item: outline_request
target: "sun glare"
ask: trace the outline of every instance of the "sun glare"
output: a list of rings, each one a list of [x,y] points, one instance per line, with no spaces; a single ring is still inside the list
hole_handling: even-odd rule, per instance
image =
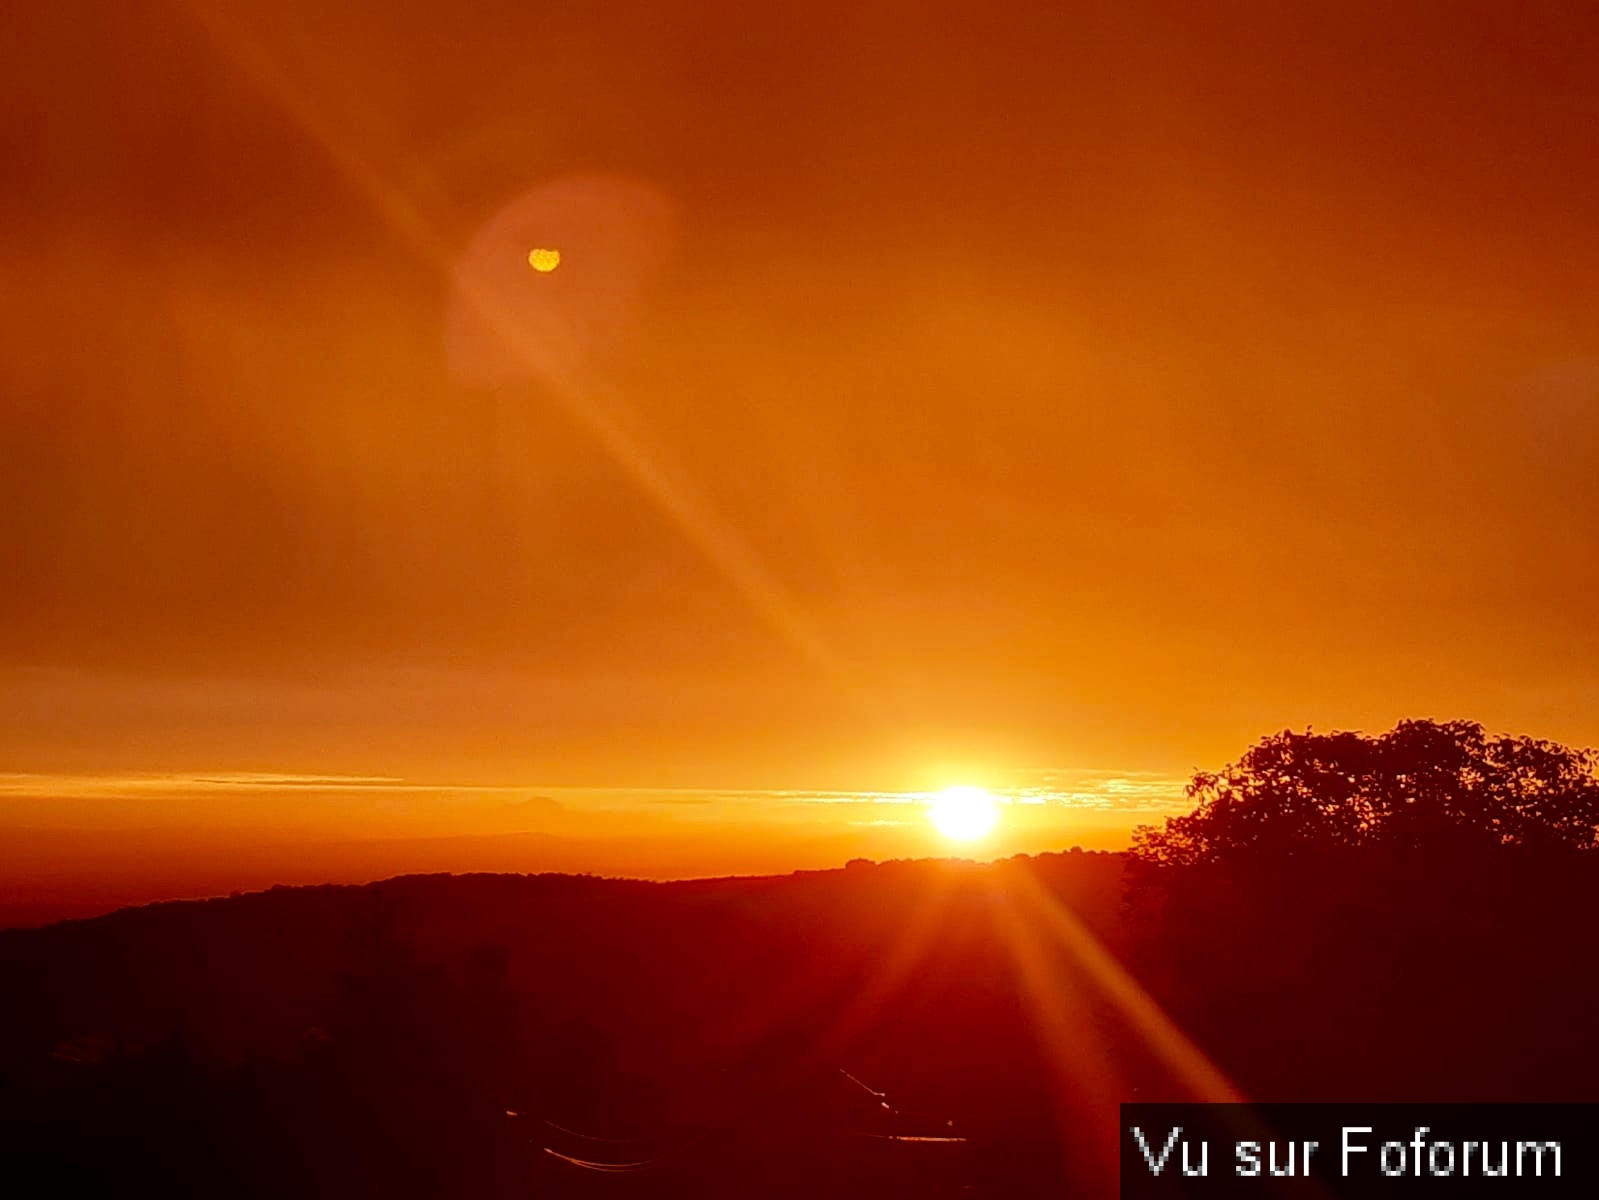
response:
[[[970,786],[958,786],[948,788],[934,796],[929,807],[929,818],[941,835],[955,841],[966,842],[979,840],[992,831],[999,818],[998,804],[993,795],[984,789]]]

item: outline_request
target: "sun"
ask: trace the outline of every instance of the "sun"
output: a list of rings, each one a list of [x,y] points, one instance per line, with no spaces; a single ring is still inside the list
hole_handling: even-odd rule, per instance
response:
[[[998,803],[993,795],[984,789],[970,786],[953,786],[933,796],[929,806],[929,818],[940,834],[953,841],[966,842],[980,840],[992,831],[999,818]]]

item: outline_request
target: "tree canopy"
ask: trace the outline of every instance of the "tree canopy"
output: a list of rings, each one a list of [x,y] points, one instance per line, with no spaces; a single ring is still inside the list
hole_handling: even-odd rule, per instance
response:
[[[1589,849],[1599,843],[1599,754],[1529,737],[1491,736],[1476,722],[1409,720],[1376,737],[1354,732],[1283,732],[1266,737],[1220,772],[1197,772],[1186,790],[1196,809],[1134,832],[1133,856],[1144,864],[1183,865],[1295,858],[1337,851],[1381,847],[1397,850],[1519,846],[1543,849]]]

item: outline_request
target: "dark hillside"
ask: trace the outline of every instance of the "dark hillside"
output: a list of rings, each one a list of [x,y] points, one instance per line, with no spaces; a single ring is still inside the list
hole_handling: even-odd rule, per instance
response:
[[[562,876],[418,876],[360,887],[285,889],[206,902],[162,905],[1,936],[6,1153],[30,1166],[185,1194],[328,1195],[589,1194],[598,1179],[616,1195],[784,1194],[788,1185],[880,1196],[927,1174],[992,1195],[1113,1188],[1115,1103],[1191,1095],[1148,1020],[1128,1007],[1125,969],[1242,1092],[1263,1099],[1590,1099],[1599,1058],[1582,1032],[1594,1001],[1595,877],[1590,856],[1504,853],[1446,865],[1368,855],[1285,869],[1129,868],[1122,855],[1072,853],[994,863],[901,862],[782,877],[659,884]],[[200,1157],[165,1154],[175,1138],[210,1148]]]

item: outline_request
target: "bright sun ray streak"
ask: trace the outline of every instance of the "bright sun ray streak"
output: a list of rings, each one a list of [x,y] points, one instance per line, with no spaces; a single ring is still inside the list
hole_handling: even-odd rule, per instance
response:
[[[623,427],[614,412],[605,411],[595,388],[582,389],[565,373],[554,370],[549,355],[531,344],[482,287],[466,287],[460,297],[543,376],[558,399],[648,495],[676,522],[682,532],[770,623],[815,664],[840,681],[846,678],[841,665],[819,632],[786,590],[685,485],[673,479]],[[363,157],[259,45],[204,4],[204,0],[185,0],[186,5],[227,56],[237,63],[263,93],[299,122],[391,227],[447,279],[453,256],[447,243],[435,233],[417,206]],[[861,701],[854,688],[846,688],[851,700]]]
[[[1105,995],[1177,1080],[1199,1101],[1210,1103],[1242,1103],[1245,1097],[1167,1015],[1159,1005],[1067,907],[1059,903],[1027,872],[1019,871],[1005,877],[1015,881],[1016,892],[1028,911],[1021,917],[1039,923],[1080,970]]]
[[[1019,911],[1012,897],[996,890],[994,901],[994,925],[1015,964],[1017,982],[1031,1017],[1033,1032],[1051,1068],[1056,1119],[1065,1130],[1081,1123],[1085,1107],[1091,1109],[1094,1098],[1108,1104],[1125,1093],[1124,1073],[1095,1032],[1096,1025],[1081,987],[1068,974],[1058,950],[1052,951],[1039,934],[1036,918]]]
[[[931,881],[885,955],[844,1009],[825,1026],[808,1047],[801,1067],[830,1068],[851,1051],[853,1042],[877,1023],[893,1017],[884,1007],[925,961],[944,928],[959,881],[941,872]],[[775,994],[767,1003],[729,1018],[719,1036],[724,1046],[739,1048],[750,1044],[801,1015],[814,997],[797,988]]]
[[[874,971],[860,993],[814,1038],[799,1061],[789,1065],[796,1069],[837,1067],[840,1055],[846,1053],[853,1039],[885,1015],[880,1006],[923,959],[938,933],[939,902],[935,900],[909,923],[882,965]],[[715,1037],[722,1050],[741,1053],[773,1033],[791,1026],[828,994],[812,973],[801,971],[790,977],[785,988],[775,991],[761,1003],[745,1004],[725,1017]]]
[[[748,550],[713,517],[685,485],[673,479],[623,427],[615,414],[604,410],[594,389],[582,389],[564,372],[553,372],[547,355],[530,346],[507,314],[497,309],[482,289],[468,289],[462,297],[513,347],[544,374],[559,400],[627,471],[642,490],[673,518],[685,535],[770,622],[815,663],[840,676],[838,661],[802,610]],[[413,203],[359,155],[258,46],[193,0],[187,5],[220,46],[267,96],[296,118],[388,224],[446,277],[453,256]],[[1174,1073],[1195,1094],[1208,1101],[1238,1100],[1239,1093],[1072,914],[1062,909],[1021,872],[1023,894],[1058,943],[1115,1004]],[[1057,976],[1040,968],[1041,954],[1025,939],[1012,942],[1030,989],[1046,998],[1063,986]]]
[[[909,919],[861,990],[817,1040],[814,1055],[818,1062],[831,1061],[847,1050],[852,1040],[883,1017],[883,1007],[906,982],[927,957],[929,950],[937,940],[948,910],[951,889],[949,878],[940,875],[913,909]]]

